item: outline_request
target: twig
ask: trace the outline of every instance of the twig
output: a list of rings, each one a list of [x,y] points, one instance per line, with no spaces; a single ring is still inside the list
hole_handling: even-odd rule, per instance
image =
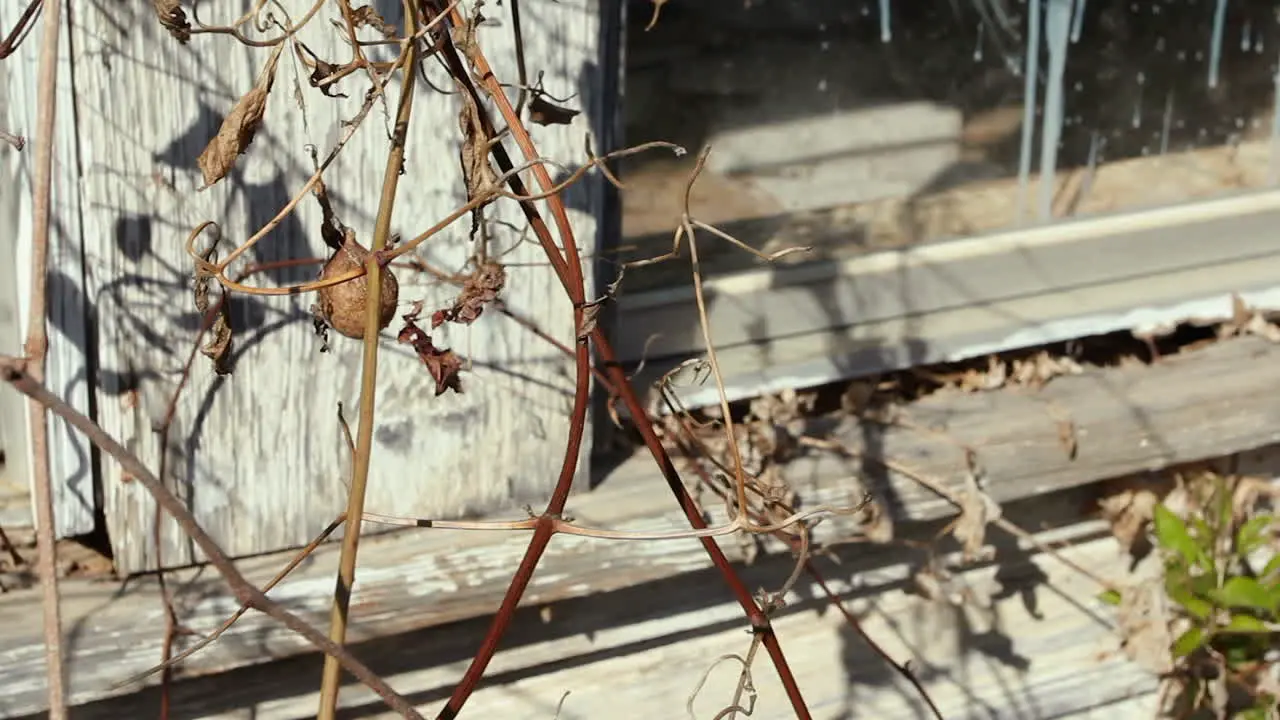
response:
[[[944,719],[935,703],[915,674],[906,663],[899,664],[877,643],[867,634],[856,617],[844,605],[826,583],[825,579],[810,560],[804,562],[806,572],[813,578],[827,598],[831,605],[841,613],[849,625],[873,651],[913,686],[938,720]]]
[[[0,42],[0,59],[7,58],[18,48],[25,38],[31,27],[37,12],[44,0],[30,0],[12,31]]]
[[[354,585],[358,546],[372,450],[381,307],[383,277],[377,253],[387,245],[399,178],[402,171],[416,79],[417,42],[410,42],[402,72],[402,86],[392,143],[387,159],[381,196],[369,255],[366,261],[366,300],[362,374],[356,445],[347,509],[348,523],[343,537],[330,623],[329,637],[336,644],[345,642],[351,593]],[[336,712],[342,669],[334,657],[326,656],[322,672],[318,720],[333,720]],[[406,34],[412,36],[418,29],[418,16],[414,4],[406,0],[404,4]]]
[[[22,136],[14,134],[0,129],[0,139],[9,144],[17,150],[20,151],[24,149],[27,140]]]
[[[827,450],[851,458],[869,461],[913,480],[959,508],[963,506],[960,498],[953,492],[935,480],[900,463],[890,459],[858,452],[834,440],[804,436],[799,436],[798,441],[801,445]],[[1010,534],[1028,542],[1039,550],[1056,559],[1064,565],[1096,583],[1105,589],[1116,589],[1114,583],[1108,582],[1041,541],[1031,533],[1003,517],[999,517],[990,522]]]
[[[654,459],[691,525],[696,529],[706,528],[695,503],[689,495],[602,329],[595,327],[590,338]],[[801,720],[811,717],[767,616],[758,606],[747,587],[713,539],[701,538],[701,543],[743,609],[754,632],[758,633],[775,666],[796,715]],[[443,720],[454,718],[482,674],[514,612],[513,593],[517,599],[531,576],[539,542],[544,547],[550,536],[549,527],[546,533],[537,532],[485,640],[447,705],[437,716]],[[581,270],[575,248],[566,243],[567,260],[561,254],[538,210],[531,202],[522,201],[520,205],[564,288],[572,295],[575,286],[581,288]],[[472,59],[476,75],[492,97],[522,153],[529,161],[540,156],[479,48],[475,48]],[[548,204],[562,238],[573,236],[563,202],[556,196],[549,199]],[[502,144],[494,143],[490,150],[503,173],[508,173],[515,167]],[[550,176],[540,164],[531,169],[540,186],[546,191],[554,186]],[[516,174],[506,180],[515,195],[526,195],[523,182]],[[457,59],[446,39],[445,54],[453,60],[456,75]],[[462,18],[455,10],[452,14],[455,24],[461,24]]]
[[[56,396],[28,373],[24,359],[0,355],[0,378],[83,433],[89,441],[111,457],[163,507],[221,575],[241,604],[268,615],[305,639],[318,649],[337,658],[348,671],[377,694],[391,707],[406,717],[421,720],[421,716],[405,698],[394,691],[380,678],[343,647],[331,641],[322,633],[253,586],[237,569],[221,548],[200,525],[191,512],[160,480],[149,468],[97,424]]]
[[[111,687],[115,690],[136,683],[155,673],[168,670],[209,645],[232,627],[251,607],[247,604],[241,604],[238,610],[213,631],[182,652],[149,669],[116,684]],[[299,565],[308,556],[335,531],[345,523],[346,513],[341,513],[315,538],[298,552],[287,566],[262,587],[263,592],[269,592]]]
[[[39,62],[37,136],[33,209],[33,226],[28,331],[25,347],[25,370],[38,384],[44,381],[48,345],[46,297],[49,237],[52,206],[52,179],[57,93],[57,65],[61,20],[61,0],[49,0],[45,4]],[[67,715],[65,687],[66,673],[62,636],[53,493],[48,442],[48,418],[44,406],[32,399],[29,403],[29,422],[33,463],[32,474],[37,531],[37,569],[42,589],[43,621],[49,714],[50,720],[63,720]]]

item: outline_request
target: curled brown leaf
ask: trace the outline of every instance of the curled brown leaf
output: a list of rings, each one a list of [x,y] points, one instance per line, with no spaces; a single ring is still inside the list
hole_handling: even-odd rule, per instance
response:
[[[505,269],[499,262],[487,261],[480,264],[466,280],[462,289],[450,308],[436,311],[432,316],[431,325],[434,330],[446,321],[467,325],[471,324],[483,314],[485,306],[495,301],[505,285]]]
[[[554,124],[567,125],[578,115],[580,111],[556,105],[548,101],[540,94],[535,94],[529,105],[529,119],[534,123],[545,126]]]
[[[224,297],[219,303],[216,310],[217,314],[210,329],[211,340],[201,348],[201,353],[211,360],[216,374],[225,375],[231,372],[230,361],[233,338],[233,331],[230,321],[229,304]],[[210,291],[211,277],[206,273],[197,270],[194,285],[194,302],[202,323],[210,311]],[[206,261],[212,258],[214,250],[211,248],[205,255]]]
[[[152,0],[153,8],[160,23],[175,39],[184,44],[190,40],[191,34],[191,27],[178,0]]]
[[[274,81],[275,71],[283,44],[276,46],[253,88],[243,95],[225,118],[217,134],[208,144],[197,160],[207,188],[222,179],[234,166],[239,156],[249,147],[262,123],[268,97]]]
[[[351,16],[356,27],[371,27],[375,29],[385,37],[389,39],[396,36],[397,30],[395,26],[387,22],[372,6],[366,5],[351,9]]]
[[[463,393],[460,375],[463,361],[450,349],[440,349],[433,345],[431,337],[416,324],[417,307],[415,311],[404,316],[405,325],[398,334],[398,342],[412,346],[436,383],[435,393],[437,397],[450,389],[459,394]]]

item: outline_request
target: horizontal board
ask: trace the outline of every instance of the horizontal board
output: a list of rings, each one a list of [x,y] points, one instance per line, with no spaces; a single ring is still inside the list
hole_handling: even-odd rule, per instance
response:
[[[818,562],[828,584],[858,616],[865,631],[899,662],[910,660],[945,718],[983,718],[1017,711],[1030,717],[1061,717],[1150,692],[1155,681],[1119,653],[1109,608],[1095,600],[1096,586],[1053,559],[1011,543],[1001,545],[1004,562],[955,573],[955,583],[980,599],[966,608],[930,601],[910,593],[906,557],[872,569],[847,550],[843,566]],[[461,718],[605,718],[686,717],[685,706],[704,674],[708,680],[693,702],[695,718],[711,718],[731,701],[740,666],[717,658],[746,654],[752,640],[739,608],[725,597],[714,574],[705,572],[543,607],[522,613],[511,638],[495,659],[489,678],[464,707]],[[820,587],[804,575],[773,622],[812,715],[823,720],[854,717],[912,720],[926,716],[915,691],[883,663],[828,605]],[[179,683],[173,691],[174,712],[182,716],[224,720],[291,720],[313,716],[317,702],[313,662],[293,661],[218,678]],[[397,690],[410,695],[428,717],[439,710],[483,631],[483,620],[455,625],[363,648]],[[795,718],[763,650],[752,665],[757,702],[751,718]],[[1105,537],[1067,546],[1063,555],[1108,577],[1119,577],[1124,565],[1114,541]],[[79,709],[78,718],[144,717],[155,711],[158,694],[151,692]],[[350,684],[340,696],[348,718],[395,718],[367,691]],[[791,570],[787,557],[761,560],[745,572],[750,582],[776,588]],[[1042,541],[1061,541],[1090,527],[1041,534]]]
[[[1168,325],[1193,316],[1230,317],[1232,292],[1256,307],[1280,309],[1280,248],[1273,241],[1273,230],[1280,222],[1280,193],[1264,192],[1113,217],[1078,220],[1045,227],[877,252],[841,260],[751,270],[709,278],[705,284],[708,321],[731,399],[923,364],[941,362],[1119,330]],[[705,354],[693,288],[671,287],[623,296],[618,303],[619,351],[625,361],[649,360],[637,381],[651,382],[680,361]],[[677,390],[686,404],[695,407],[716,402],[710,387]]]
[[[987,492],[1004,503],[1098,480],[1248,450],[1280,441],[1280,407],[1270,399],[1280,377],[1280,346],[1249,336],[1169,358],[1153,366],[1106,369],[1056,379],[1038,393],[1013,389],[978,394],[938,393],[904,409],[906,417],[935,433],[896,427],[836,432],[843,442],[897,462],[953,490],[962,486],[969,470],[957,443],[971,445],[984,471]],[[353,638],[363,643],[489,614],[496,606],[528,542],[524,533],[419,530],[385,534],[364,540],[353,603]],[[91,627],[73,643],[72,699],[78,704],[115,693],[111,685],[153,664],[160,653],[162,611],[153,581],[140,577],[124,586],[68,580],[63,592],[68,627]],[[530,607],[655,582],[708,569],[709,561],[697,542],[687,539],[646,542],[610,542],[567,536],[554,539],[524,602]],[[802,457],[784,471],[806,507],[824,503],[848,505],[862,498],[861,474],[900,520],[932,520],[953,513],[948,503],[900,473],[864,472],[858,463],[829,456]],[[583,525],[629,530],[673,530],[686,526],[648,458],[638,457],[615,468],[597,489],[572,500],[567,511]],[[43,704],[39,630],[27,620],[39,611],[36,591],[0,594],[0,673],[9,691],[0,700],[0,716],[36,711]],[[251,615],[185,666],[184,675],[207,675],[307,652],[306,644],[261,616]],[[271,595],[312,622],[323,622],[337,559],[335,549],[327,546]],[[208,631],[233,611],[235,603],[208,569],[175,575],[183,621],[197,631]],[[266,582],[287,560],[278,554],[240,560],[239,565],[250,581]],[[849,519],[833,518],[816,526],[819,541],[850,532]],[[1063,448],[1059,418],[1073,422],[1078,446],[1074,459]],[[728,537],[719,542],[731,559],[742,560],[746,547]],[[1065,508],[1087,505],[1085,497],[1053,508],[1060,522]],[[723,522],[723,511],[713,503],[709,508],[714,522]]]

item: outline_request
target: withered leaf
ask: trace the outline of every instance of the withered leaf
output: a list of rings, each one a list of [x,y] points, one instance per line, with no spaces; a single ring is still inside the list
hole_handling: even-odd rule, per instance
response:
[[[347,97],[347,95],[336,91],[336,82],[328,83],[323,82],[341,70],[344,66],[331,63],[322,59],[302,42],[298,42],[296,52],[300,56],[305,52],[314,64],[314,68],[308,80],[311,86],[317,88],[325,95],[329,97]]]
[[[313,187],[313,194],[321,208],[322,214],[321,236],[327,246],[334,250],[338,250],[342,248],[350,229],[341,222],[333,208],[331,201],[327,193],[327,187],[321,177]]]
[[[197,160],[203,175],[205,187],[209,187],[224,177],[234,166],[238,158],[250,145],[263,120],[267,100],[274,81],[276,67],[283,44],[275,47],[255,86],[241,97],[224,120],[217,134],[209,143]]]
[[[958,494],[961,512],[953,527],[952,532],[956,539],[961,543],[963,556],[968,562],[982,557],[986,526],[1001,516],[1001,507],[979,487],[977,473],[970,471],[966,476],[965,488]]]
[[[186,44],[191,38],[191,27],[178,0],[152,0],[153,7],[160,24],[176,39],[181,43]]]
[[[463,361],[450,349],[440,349],[434,346],[431,339],[413,320],[415,313],[404,316],[405,325],[398,335],[398,341],[413,347],[435,381],[436,385],[435,393],[437,397],[450,389],[459,394],[463,393],[460,375]]]
[[[489,161],[489,156],[492,144],[480,116],[480,110],[465,86],[458,82],[458,88],[462,101],[458,119],[463,139],[460,148],[460,161],[468,199],[482,198],[490,194],[499,185],[498,178]],[[473,211],[473,217],[478,217],[480,206]]]
[[[229,304],[224,301],[221,305],[213,325],[210,329],[212,337],[209,343],[202,347],[201,352],[213,362],[215,373],[219,375],[226,375],[231,373],[230,359],[233,342],[233,332],[230,322]]]
[[[233,338],[233,332],[230,320],[229,304],[224,298],[218,306],[217,313],[210,328],[211,340],[201,348],[201,352],[213,362],[215,374],[224,375],[231,373],[230,361]],[[210,311],[209,286],[212,278],[206,273],[197,271],[194,286],[194,301],[202,326]],[[204,256],[208,260],[213,256],[213,247]]]
[[[470,325],[483,314],[485,306],[495,301],[505,285],[505,268],[500,264],[490,260],[480,264],[464,284],[463,288],[450,308],[437,311],[432,315],[431,324],[433,330],[445,322],[454,322],[459,324]]]
[[[529,119],[534,123],[545,126],[554,124],[561,125],[566,125],[571,123],[574,117],[578,115],[579,111],[555,105],[545,99],[541,94],[535,93],[529,104]]]
[[[371,6],[367,5],[352,9],[352,19],[357,27],[372,27],[388,39],[396,36],[396,27],[388,22]]]

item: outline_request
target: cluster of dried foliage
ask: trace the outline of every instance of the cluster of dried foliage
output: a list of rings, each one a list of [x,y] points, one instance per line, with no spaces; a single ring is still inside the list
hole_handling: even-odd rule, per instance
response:
[[[212,643],[248,610],[266,613],[326,653],[319,718],[335,717],[342,669],[352,674],[405,717],[421,717],[420,711],[344,648],[361,521],[461,530],[478,528],[533,531],[527,551],[468,670],[436,717],[454,718],[474,691],[506,630],[552,535],[562,533],[614,539],[698,538],[741,606],[752,632],[737,690],[716,718],[750,714],[755,701],[751,667],[761,647],[776,669],[797,718],[811,717],[769,618],[798,579],[807,574],[860,635],[917,689],[936,717],[941,716],[908,666],[887,656],[862,630],[812,562],[815,552],[834,553],[811,542],[812,525],[830,515],[857,515],[864,540],[887,543],[894,536],[887,510],[869,494],[853,506],[804,508],[784,475],[788,461],[804,451],[857,455],[831,435],[815,436],[804,431],[819,399],[791,391],[755,399],[745,409],[731,407],[722,391],[719,407],[696,415],[681,406],[672,386],[683,375],[704,375],[723,385],[707,319],[698,262],[697,233],[709,234],[770,261],[801,247],[766,257],[690,214],[687,203],[669,254],[627,267],[689,255],[707,353],[659,381],[646,407],[622,370],[596,318],[618,291],[623,275],[599,298],[586,297],[580,252],[559,193],[593,170],[617,185],[606,161],[651,148],[683,149],[657,142],[594,158],[556,186],[523,123],[568,123],[576,114],[521,78],[518,101],[512,104],[477,39],[482,3],[406,0],[404,28],[389,25],[372,6],[336,0],[333,25],[351,47],[351,60],[340,63],[323,60],[295,36],[306,23],[322,22],[320,0],[299,24],[281,23],[264,0],[232,25],[210,28],[193,19],[177,0],[153,0],[157,21],[181,44],[219,37],[249,43],[250,28],[269,37],[251,43],[270,50],[256,83],[239,99],[197,161],[207,187],[221,181],[247,151],[263,124],[279,58],[288,50],[310,70],[309,84],[325,96],[339,95],[339,82],[361,73],[369,79],[362,106],[306,183],[269,223],[220,258],[216,241],[200,248],[201,237],[222,235],[213,221],[194,228],[185,244],[194,269],[194,304],[205,319],[190,356],[205,355],[219,374],[232,372],[227,359],[236,338],[227,299],[235,293],[266,295],[315,293],[315,327],[327,342],[329,329],[365,344],[359,416],[354,433],[338,414],[353,458],[348,507],[267,586],[252,586],[162,481],[165,468],[151,468],[43,386],[39,369],[43,355],[0,359],[3,378],[30,397],[35,408],[48,408],[80,430],[153,495],[160,510],[172,516],[228,582],[242,608],[217,629],[175,656],[170,646],[156,669],[167,688],[173,666]],[[419,300],[401,318],[395,339],[415,350],[440,393],[463,392],[466,363],[455,351],[435,345],[431,333],[445,323],[470,325],[490,311],[517,318],[501,299],[509,278],[500,258],[491,256],[482,227],[496,202],[516,202],[573,305],[576,343],[556,346],[575,361],[576,389],[564,462],[552,498],[542,511],[517,522],[480,522],[391,518],[362,511],[370,461],[380,332],[393,324],[401,299],[396,270],[427,272],[458,287],[452,303],[428,310]],[[1236,498],[1215,524],[1177,524],[1147,495],[1104,506],[1129,547],[1154,518],[1156,538],[1172,553],[1164,578],[1184,614],[1151,620],[1149,583],[1131,590],[1094,578],[1136,623],[1130,646],[1148,648],[1151,628],[1185,628],[1170,648],[1192,699],[1225,707],[1224,688],[1258,668],[1232,660],[1232,634],[1244,622],[1275,629],[1276,593],[1233,595],[1251,577],[1263,581],[1276,573],[1275,560],[1253,575],[1244,552],[1270,529],[1258,512],[1221,484],[1204,507],[1224,507],[1222,497]],[[693,530],[668,533],[629,533],[575,525],[563,515],[585,431],[590,382],[593,376],[648,450]],[[390,233],[390,219],[403,164],[419,63],[440,62],[453,79],[458,105],[458,147],[468,201],[410,240],[400,241]],[[941,389],[979,393],[1013,384],[1034,387],[1083,370],[1073,354],[1044,350],[846,385],[835,409],[855,423],[907,423],[894,409],[902,402]],[[329,199],[323,175],[378,101],[388,102],[388,81],[397,73],[402,79],[377,222],[366,245],[342,222]],[[329,258],[285,260],[321,265],[317,280],[292,287],[252,287],[245,280],[276,265],[257,265],[230,277],[231,264],[259,242],[309,195],[320,205]],[[265,595],[323,540],[346,523],[329,632],[314,628]],[[954,502],[960,513],[947,529],[971,560],[984,556],[989,525],[1040,545],[1033,536],[1001,516],[1001,509],[982,489],[983,468],[974,449],[965,448],[969,478],[959,492],[884,458],[858,457],[889,466]],[[775,590],[751,593],[712,538],[732,534],[755,548],[763,535],[780,539],[796,554],[794,572]],[[432,268],[412,252],[454,222],[470,217],[474,248],[467,270],[459,275]],[[50,615],[50,704],[54,717],[66,716],[56,611]],[[922,593],[947,602],[963,602],[940,564],[926,564],[914,577]],[[1226,333],[1274,333],[1275,326],[1242,310]],[[5,55],[20,41],[42,2],[35,0],[3,47]],[[371,43],[399,48],[395,61],[374,62],[363,52]],[[708,528],[706,504],[723,504],[732,522]],[[1220,570],[1212,587],[1199,588],[1193,568]],[[184,381],[176,389],[159,432],[165,437]],[[1073,453],[1073,427],[1063,420],[1063,451]],[[682,479],[672,457],[683,458],[695,479]],[[41,577],[56,603],[56,571]],[[178,633],[178,619],[170,606],[168,636]],[[1178,572],[1187,577],[1188,590],[1167,580]],[[688,182],[691,188],[706,158],[705,150]],[[1208,593],[1210,612],[1192,601]],[[41,539],[42,551],[52,557],[52,539]],[[546,200],[550,225],[534,202]],[[1254,691],[1276,694],[1255,678]],[[653,24],[666,0],[654,0]],[[1266,496],[1251,484],[1250,500]],[[1202,670],[1210,665],[1220,671],[1211,679]],[[41,255],[34,276],[45,272]]]
[[[208,26],[177,0],[153,0],[156,21],[180,44],[224,40],[262,48],[267,55],[256,82],[236,102],[197,161],[207,188],[223,180],[252,148],[254,138],[269,120],[266,110],[281,56],[289,51],[308,69],[310,86],[327,96],[338,95],[341,82],[361,74],[369,79],[360,111],[344,122],[342,135],[323,159],[315,156],[315,172],[273,219],[228,252],[218,249],[224,234],[213,220],[192,229],[185,245],[193,266],[194,304],[204,319],[186,368],[202,353],[219,373],[233,372],[227,360],[236,339],[228,299],[235,293],[268,296],[315,293],[316,330],[328,340],[328,330],[362,341],[364,348],[359,416],[353,433],[338,413],[353,457],[348,507],[272,583],[258,588],[249,582],[163,481],[164,467],[152,468],[42,385],[43,354],[29,342],[27,357],[0,357],[4,379],[31,399],[34,419],[48,409],[77,428],[155,498],[157,509],[171,516],[227,582],[242,608],[221,627],[175,656],[170,644],[159,667],[166,689],[173,666],[211,643],[247,611],[264,612],[324,651],[319,718],[335,716],[342,670],[349,672],[405,717],[421,717],[420,711],[344,647],[361,521],[413,524],[445,529],[497,528],[533,531],[528,550],[470,666],[437,717],[454,717],[474,690],[506,630],[550,538],[557,533],[640,540],[656,537],[698,537],[740,604],[753,631],[751,659],[762,646],[779,673],[798,718],[810,715],[769,621],[782,593],[755,597],[711,538],[736,533],[788,532],[804,538],[804,522],[845,508],[819,508],[783,517],[756,517],[746,500],[748,479],[740,459],[732,466],[734,497],[727,498],[734,520],[725,527],[708,528],[595,318],[618,288],[595,300],[586,296],[580,250],[559,193],[594,169],[618,184],[604,163],[619,156],[660,147],[683,153],[683,149],[657,142],[595,158],[557,184],[523,123],[568,123],[577,112],[550,102],[539,86],[520,78],[518,103],[512,103],[476,38],[483,3],[405,0],[403,28],[392,27],[372,6],[335,1],[338,17],[322,18],[320,0],[296,23],[280,5],[262,0],[229,26]],[[490,257],[482,226],[487,209],[499,202],[517,202],[573,307],[576,343],[560,348],[574,359],[576,388],[562,470],[547,508],[527,520],[505,523],[454,522],[375,516],[362,512],[370,463],[380,332],[394,322],[400,299],[396,268],[425,269],[458,285],[456,300],[430,312],[428,327],[421,326],[422,303],[403,316],[396,340],[415,349],[438,392],[462,392],[465,363],[450,349],[437,347],[430,333],[444,323],[473,324],[491,307],[514,316],[500,299],[508,278],[499,258]],[[628,411],[693,530],[659,534],[631,534],[572,525],[563,515],[581,448],[592,376]],[[458,103],[459,151],[468,202],[413,238],[398,242],[390,235],[390,220],[401,176],[420,63],[437,61],[449,72]],[[394,105],[394,128],[373,235],[364,242],[342,222],[328,198],[323,175],[379,101]],[[251,276],[281,264],[260,264],[232,274],[230,268],[311,195],[325,218],[320,232],[331,251],[315,281],[289,287],[255,287],[245,283]],[[310,625],[266,595],[316,544],[346,524],[328,634]],[[471,216],[474,245],[470,270],[458,276],[431,269],[411,253],[457,220]],[[66,703],[55,572],[40,572],[51,610],[46,617],[52,717],[66,717]],[[334,63],[318,56],[297,37],[309,23],[331,23],[350,49],[350,61]],[[50,153],[57,32],[42,47],[42,108],[49,119],[37,136],[42,157]],[[693,278],[701,297],[695,232],[723,233],[686,215],[675,235],[675,254],[686,245],[693,257]],[[57,0],[34,0],[22,21],[29,28],[43,6],[46,27],[57,29],[61,8]],[[751,701],[751,661],[745,661],[740,689],[726,711],[730,716]],[[399,49],[395,60],[380,63],[365,55],[371,44]],[[185,373],[156,432],[165,440]],[[45,204],[36,208],[47,224],[50,165],[44,165]],[[52,537],[41,536],[41,557],[54,557]],[[171,606],[167,633],[171,641],[181,628]],[[47,249],[48,230],[37,223],[36,245]],[[37,469],[37,485],[49,490],[47,466]],[[43,253],[32,268],[35,278],[46,274]],[[401,91],[396,99],[388,89],[397,74]],[[732,422],[725,420],[726,437],[734,444]],[[290,258],[282,263],[305,264],[314,259]],[[534,201],[545,201],[550,223]],[[512,160],[512,149],[524,156],[523,165]],[[8,49],[24,37],[20,27]],[[168,714],[166,691],[160,714]],[[515,21],[516,47],[523,47]]]

